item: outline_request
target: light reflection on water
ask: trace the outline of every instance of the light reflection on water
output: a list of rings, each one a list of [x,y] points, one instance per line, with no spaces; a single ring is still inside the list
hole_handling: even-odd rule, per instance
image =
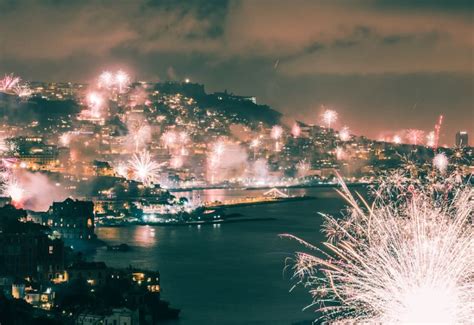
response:
[[[191,202],[195,203],[204,202],[208,202],[223,201],[240,198],[253,197],[258,197],[263,195],[269,189],[252,189],[248,190],[240,189],[209,189],[207,190],[199,190],[176,192],[172,192],[172,194],[179,198],[181,197],[185,197]],[[290,189],[282,189],[283,192],[290,195],[300,196],[304,195],[308,192],[307,189],[301,188],[292,188]]]
[[[301,248],[298,244],[279,238],[279,234],[289,232],[316,243],[323,239],[320,230],[321,218],[316,212],[320,211],[332,213],[339,211],[344,205],[336,193],[330,189],[305,189],[308,195],[317,196],[317,200],[304,201],[252,206],[229,209],[229,212],[241,213],[250,217],[273,217],[277,220],[213,225],[166,227],[137,226],[117,228],[97,228],[98,237],[110,244],[125,243],[133,247],[130,252],[113,252],[101,247],[93,257],[96,260],[104,260],[109,266],[124,267],[130,265],[160,271],[161,275],[164,299],[171,301],[172,305],[182,309],[182,317],[176,324],[290,324],[315,319],[311,309],[303,312],[302,308],[311,303],[311,298],[303,288],[298,288],[289,293],[292,284],[289,280],[289,274],[283,272],[286,257],[291,257],[293,252]],[[203,196],[223,200],[244,195],[250,196],[248,191],[209,190],[214,193],[203,192]]]

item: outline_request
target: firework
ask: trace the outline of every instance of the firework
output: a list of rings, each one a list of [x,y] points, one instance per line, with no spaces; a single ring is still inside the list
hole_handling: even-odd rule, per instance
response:
[[[99,77],[98,83],[98,87],[101,88],[110,88],[113,86],[114,82],[114,78],[112,73],[108,71],[104,71]]]
[[[5,139],[4,138],[0,138],[0,154],[4,153],[8,151],[9,151],[9,147]]]
[[[278,125],[274,125],[271,130],[271,137],[275,140],[279,140],[281,137],[283,133],[283,129],[282,127]]]
[[[335,149],[336,159],[338,160],[342,160],[346,158],[346,154],[343,148],[342,147],[338,147]]]
[[[339,137],[341,140],[342,141],[346,141],[350,140],[351,134],[350,136],[350,131],[348,127],[343,127],[341,131],[339,131]]]
[[[19,83],[15,85],[12,90],[19,98],[23,100],[27,100],[33,93],[33,92],[27,83],[21,84],[19,84]]]
[[[144,150],[138,154],[134,154],[133,158],[129,162],[130,168],[133,172],[135,179],[141,182],[146,186],[150,186],[158,177],[158,173],[160,169],[161,165],[155,162],[151,157],[149,151]]]
[[[126,163],[121,162],[114,168],[116,175],[117,175],[124,178],[128,178],[128,167]]]
[[[65,133],[64,133],[59,137],[59,141],[60,145],[64,147],[68,147],[70,145],[71,139],[71,133],[67,132]]]
[[[396,144],[401,144],[402,142],[402,140],[400,136],[399,135],[395,135],[394,137],[393,135],[392,142]]]
[[[291,134],[296,138],[300,136],[301,134],[301,129],[299,125],[297,124],[299,123],[294,123],[292,128],[291,130]]]
[[[189,142],[190,140],[190,138],[187,132],[183,131],[182,131],[178,133],[178,137],[177,137],[179,142],[183,145]]]
[[[130,78],[128,74],[121,70],[119,70],[115,76],[115,84],[117,85],[119,92],[123,92],[125,88],[129,85],[130,81]]]
[[[25,198],[25,191],[21,185],[18,181],[13,175],[7,173],[3,175],[3,186],[2,190],[3,196],[10,197],[14,206],[18,208],[21,207]]]
[[[433,147],[436,148],[438,147],[439,142],[440,132],[443,121],[443,115],[440,115],[438,121],[438,122],[435,126],[434,144]]]
[[[216,172],[220,164],[221,164],[223,155],[225,151],[225,144],[223,141],[219,141],[215,143],[214,143],[211,150],[208,153],[208,162],[207,166],[209,170],[210,178],[211,183],[214,183],[216,179]]]
[[[416,183],[407,182],[393,185],[401,195],[394,199],[393,192],[378,192],[373,204],[369,205],[360,197],[362,207],[343,184],[341,193],[351,207],[350,212],[341,220],[326,215],[325,230],[330,240],[324,243],[324,248],[319,248],[291,235],[284,235],[297,240],[310,249],[316,251],[316,255],[304,252],[296,253],[295,279],[309,288],[323,320],[329,323],[352,324],[413,324],[424,323],[463,324],[471,323],[474,315],[474,288],[472,281],[474,274],[474,235],[471,222],[474,204],[474,188],[462,184],[452,189],[453,182],[439,188],[452,188],[446,192],[438,192],[429,184],[420,184],[419,180],[412,180]]]
[[[1,79],[0,80],[0,91],[5,92],[9,92],[9,91],[13,92],[14,88],[18,85],[20,84],[21,80],[22,79],[12,74],[8,74],[10,75],[6,75]]]
[[[166,148],[170,148],[170,147],[174,146],[177,140],[177,136],[176,132],[172,131],[166,131],[166,132],[162,134],[161,139],[163,143]]]
[[[322,116],[323,122],[327,127],[327,128],[331,128],[331,125],[336,122],[338,118],[338,114],[336,111],[328,109],[327,109],[323,112]]]
[[[299,177],[303,177],[307,176],[308,172],[311,168],[311,165],[305,160],[301,160],[303,161],[298,162],[296,166],[298,174]]]
[[[436,138],[435,131],[432,131],[428,133],[426,137],[426,145],[429,147],[435,147],[436,143]]]
[[[178,169],[182,167],[184,163],[183,158],[180,156],[175,156],[171,158],[170,163],[170,167],[174,169]]]
[[[212,150],[212,157],[216,158],[213,160],[220,160],[221,157],[225,150],[225,146],[224,142],[220,141],[216,143],[215,143]]]
[[[135,148],[135,152],[137,152],[150,140],[151,136],[151,129],[149,125],[144,121],[135,121],[128,126],[129,135],[133,142]]]
[[[88,94],[86,99],[89,110],[88,113],[94,118],[100,118],[102,114],[101,113],[102,108],[104,103],[104,100],[100,93],[94,92],[92,92]]]
[[[280,143],[279,141],[282,136],[283,132],[283,128],[282,127],[278,125],[274,125],[271,130],[271,136],[275,141],[275,151],[280,151]]]
[[[437,169],[442,173],[444,173],[448,167],[449,161],[447,157],[444,153],[439,153],[435,155],[433,159],[433,166]]]
[[[253,139],[250,143],[250,148],[254,148],[255,149],[259,147],[260,145],[260,140],[257,138]]]
[[[418,145],[420,144],[424,134],[424,131],[416,129],[411,129],[407,131],[407,137],[410,143],[414,145]]]

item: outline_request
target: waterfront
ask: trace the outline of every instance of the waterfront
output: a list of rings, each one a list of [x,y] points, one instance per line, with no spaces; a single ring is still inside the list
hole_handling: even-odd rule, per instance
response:
[[[275,220],[231,224],[176,227],[162,227],[140,226],[105,228],[97,228],[97,235],[108,244],[126,243],[132,247],[131,252],[111,252],[102,246],[92,258],[105,261],[110,266],[123,267],[131,264],[140,268],[158,269],[161,273],[163,288],[163,298],[172,302],[173,307],[181,308],[181,318],[176,324],[293,324],[304,322],[309,324],[314,317],[312,310],[302,311],[303,307],[311,303],[311,296],[302,288],[297,288],[291,292],[290,272],[284,272],[285,259],[301,246],[286,239],[279,238],[278,234],[289,232],[314,242],[319,242],[323,239],[320,230],[321,218],[316,212],[337,213],[343,206],[343,202],[332,188],[291,189],[292,194],[304,194],[318,198],[314,200],[233,208],[229,212],[241,213],[250,217],[273,217]],[[234,197],[243,197],[253,195],[260,190],[245,191],[241,190],[205,190],[195,194],[208,201],[211,197],[219,200]]]

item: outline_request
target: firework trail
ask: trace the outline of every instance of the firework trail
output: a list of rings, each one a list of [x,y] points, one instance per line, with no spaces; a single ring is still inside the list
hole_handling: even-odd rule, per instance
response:
[[[149,151],[143,150],[138,154],[134,154],[133,158],[129,162],[130,168],[133,172],[135,179],[141,182],[146,186],[149,186],[157,180],[159,171],[162,165],[155,162],[151,157]]]
[[[454,182],[448,177],[436,184],[404,176],[400,171],[397,177],[390,176],[382,180],[371,206],[360,196],[355,199],[345,184],[341,182],[342,188],[341,194],[350,205],[350,210],[343,219],[338,219],[325,215],[325,231],[329,239],[319,248],[291,235],[283,235],[297,240],[315,253],[298,252],[295,259],[294,276],[299,283],[308,287],[322,316],[318,320],[341,324],[413,324],[418,323],[469,324],[474,318],[474,239],[472,223],[474,200],[474,189],[470,186]]]
[[[338,114],[336,111],[328,109],[325,109],[322,115],[322,119],[327,128],[331,128],[331,125],[336,122],[338,118]]]
[[[275,151],[280,151],[280,143],[279,141],[282,136],[283,132],[283,128],[282,127],[278,125],[274,125],[271,130],[271,136],[275,141]]]
[[[434,148],[436,145],[436,138],[435,131],[432,131],[428,133],[426,137],[426,146]]]

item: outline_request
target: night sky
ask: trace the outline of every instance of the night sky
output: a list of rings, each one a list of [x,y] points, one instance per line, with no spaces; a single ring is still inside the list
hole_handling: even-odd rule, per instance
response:
[[[205,84],[208,91],[228,90],[241,95],[256,95],[259,101],[302,121],[313,123],[318,121],[322,104],[337,110],[340,116],[339,126],[348,125],[354,133],[377,138],[383,134],[409,128],[432,130],[439,114],[446,115],[440,143],[453,144],[455,132],[462,129],[471,133],[471,145],[474,137],[473,20],[473,1],[436,0],[298,1],[255,0],[241,1],[144,1],[90,1],[52,0],[38,1],[0,0],[0,74],[13,72],[28,80],[61,81],[91,81],[100,71],[121,67],[137,79],[160,80],[182,80],[188,77],[193,81]]]

